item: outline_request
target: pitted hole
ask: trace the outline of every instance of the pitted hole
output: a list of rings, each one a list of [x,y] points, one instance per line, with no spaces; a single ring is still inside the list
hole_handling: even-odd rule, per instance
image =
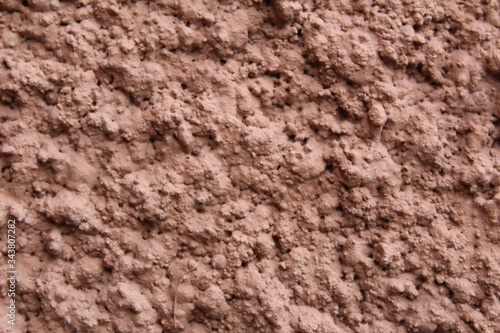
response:
[[[265,74],[266,75],[270,76],[279,80],[281,77],[281,73],[278,72],[266,71]]]
[[[343,108],[339,106],[337,109],[337,114],[340,119],[343,120],[347,119],[349,116],[346,110]]]

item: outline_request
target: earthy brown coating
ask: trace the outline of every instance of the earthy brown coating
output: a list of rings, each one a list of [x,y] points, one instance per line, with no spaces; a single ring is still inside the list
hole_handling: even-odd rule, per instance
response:
[[[244,0],[238,1],[0,0],[0,249],[7,254],[6,230],[8,218],[17,218],[18,316],[15,328],[0,323],[1,332],[155,332],[304,332],[500,332],[500,6],[498,0],[444,1],[418,0]],[[5,310],[7,283],[0,283],[0,306]],[[0,272],[5,277],[7,268],[2,264]]]

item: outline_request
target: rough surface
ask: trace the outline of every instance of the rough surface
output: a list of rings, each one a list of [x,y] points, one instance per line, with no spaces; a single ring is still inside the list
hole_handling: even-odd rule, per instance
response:
[[[18,322],[13,332],[282,332],[500,332],[500,209],[500,20],[499,1],[363,0],[122,1],[118,0],[0,0],[0,174],[1,251],[6,252],[6,219],[18,219]],[[6,282],[0,288],[5,298]]]

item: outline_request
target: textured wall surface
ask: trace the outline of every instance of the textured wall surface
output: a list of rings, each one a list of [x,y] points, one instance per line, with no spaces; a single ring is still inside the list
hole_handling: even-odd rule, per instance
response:
[[[9,328],[3,311],[1,327],[12,332],[119,332],[234,332],[323,333],[346,332],[500,332],[500,10],[498,0],[444,1],[418,0],[244,0],[240,1],[0,0],[0,249],[7,254],[7,219],[17,219],[17,325]],[[2,261],[1,309],[7,305],[6,267]]]

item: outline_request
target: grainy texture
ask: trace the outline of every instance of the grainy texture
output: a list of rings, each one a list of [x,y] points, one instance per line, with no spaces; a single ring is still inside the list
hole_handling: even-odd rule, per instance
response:
[[[444,1],[416,0],[302,0],[184,1],[0,0],[0,165],[0,228],[5,231],[8,217],[18,219],[18,324],[11,332],[281,332],[500,332],[500,294],[500,140],[500,16],[498,0]],[[1,232],[1,249],[6,254],[6,232]],[[5,281],[0,287],[5,298]]]

